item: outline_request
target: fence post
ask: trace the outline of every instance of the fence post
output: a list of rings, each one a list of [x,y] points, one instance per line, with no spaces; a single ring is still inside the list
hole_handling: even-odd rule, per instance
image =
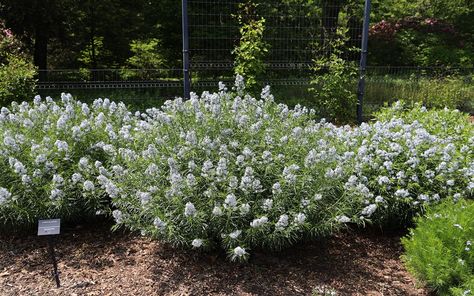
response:
[[[188,17],[187,0],[182,0],[182,21],[183,55],[183,62],[184,96],[185,100],[190,98],[190,85],[189,64],[190,66],[189,59],[189,36]]]
[[[371,0],[365,0],[364,19],[363,23],[363,27],[361,47],[361,54],[359,71],[358,92],[357,115],[357,120],[360,125],[363,120],[363,99],[365,91],[365,83],[366,69],[368,48],[369,26],[370,20]]]

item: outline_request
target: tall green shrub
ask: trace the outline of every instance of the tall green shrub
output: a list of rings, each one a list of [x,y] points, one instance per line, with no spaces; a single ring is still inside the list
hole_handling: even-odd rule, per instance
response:
[[[34,78],[36,74],[36,69],[32,63],[18,56],[8,55],[6,64],[0,64],[0,105],[5,106],[13,101],[22,101],[33,97],[35,88],[36,79]]]
[[[126,60],[126,66],[135,70],[123,69],[121,75],[125,78],[151,79],[156,78],[160,71],[155,69],[161,69],[165,68],[166,61],[160,51],[161,43],[159,39],[154,38],[146,40],[133,40],[130,45],[130,49],[133,55]]]
[[[314,61],[314,74],[311,81],[311,86],[309,90],[314,94],[314,100],[311,105],[317,111],[319,116],[340,122],[349,122],[353,120],[355,113],[357,100],[356,91],[356,85],[357,69],[355,64],[342,58],[348,37],[348,30],[346,26],[340,26],[337,30],[335,36],[324,45],[317,45],[319,48],[319,52],[330,52],[329,55],[324,54],[318,57]]]
[[[13,101],[21,101],[33,97],[35,85],[35,81],[34,77],[36,73],[35,67],[33,65],[30,61],[31,57],[27,53],[20,39],[15,36],[11,30],[5,27],[4,23],[0,21],[0,106],[5,106]]]

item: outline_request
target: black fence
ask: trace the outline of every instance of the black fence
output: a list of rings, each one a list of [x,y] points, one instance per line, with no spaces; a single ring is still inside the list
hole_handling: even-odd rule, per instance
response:
[[[348,37],[345,47],[359,48],[361,44],[364,9],[363,5],[342,5],[343,1],[318,0],[314,1],[300,0],[285,1],[263,0],[183,0],[183,48],[186,54],[189,44],[189,69],[184,59],[183,69],[108,69],[56,70],[40,71],[38,89],[80,89],[121,88],[177,88],[184,85],[183,72],[189,70],[191,81],[191,91],[199,91],[204,87],[213,87],[220,81],[230,81],[234,75],[234,48],[239,44],[241,23],[239,23],[239,16],[249,19],[265,19],[264,41],[268,46],[268,52],[265,56],[266,71],[262,82],[277,86],[304,86],[308,85],[314,58],[318,56],[327,56],[331,54],[330,42],[334,37],[343,14]],[[357,62],[360,57],[360,52],[346,51],[343,58]],[[175,94],[182,95],[183,91]]]
[[[183,36],[190,36],[184,43],[189,45],[189,66],[185,62],[183,69],[66,69],[39,71],[38,89],[42,91],[97,90],[155,90],[158,97],[169,98],[183,95],[184,80],[182,72],[188,71],[191,82],[191,91],[198,92],[216,89],[219,80],[231,84],[234,76],[234,49],[238,44],[240,36],[238,15],[242,15],[242,4],[246,1],[226,0],[181,0],[187,4],[187,19],[183,28]],[[314,59],[331,55],[332,51],[331,43],[342,20],[345,25],[347,38],[343,47],[356,50],[342,51],[341,56],[358,68],[361,55],[360,50],[364,19],[364,0],[356,5],[333,5],[339,1],[321,0],[317,1],[297,0],[290,1],[252,0],[255,5],[251,10],[245,12],[246,17],[265,19],[264,41],[268,44],[268,51],[264,59],[266,71],[261,84],[269,84],[280,98],[290,104],[302,101],[307,102],[312,100],[311,95],[308,91],[313,75]],[[470,100],[474,99],[473,68],[433,67],[416,67],[370,66],[370,60],[365,73],[360,78],[366,79],[364,108],[369,109],[397,99],[419,96],[422,88],[431,80],[452,82],[451,78],[456,77],[460,94]],[[357,90],[357,81],[354,81],[354,94]]]
[[[61,69],[57,70],[39,70],[37,89],[78,89],[109,88],[113,89],[130,88],[164,88],[168,87],[177,88],[183,88],[182,69]],[[391,79],[402,79],[414,81],[425,79],[443,79],[451,77],[456,77],[469,84],[474,82],[474,68],[446,67],[414,67],[404,66],[400,67],[386,66],[366,66],[366,77],[369,82],[376,82],[385,83]],[[293,77],[281,77],[277,74],[269,75],[269,78],[263,78],[262,84],[268,84],[274,86],[310,86],[310,77],[312,64],[294,63],[295,64],[270,64],[266,67],[271,68],[268,72],[276,72],[289,69],[300,74]],[[200,77],[194,77],[192,84],[193,88],[208,87],[215,88],[220,80],[227,83],[233,83],[233,73],[228,71],[232,69],[233,64],[206,64],[202,63],[198,65],[207,71],[216,75],[204,75]],[[192,77],[201,68],[191,68]],[[181,89],[175,96],[182,96]],[[220,71],[229,73],[214,74]]]

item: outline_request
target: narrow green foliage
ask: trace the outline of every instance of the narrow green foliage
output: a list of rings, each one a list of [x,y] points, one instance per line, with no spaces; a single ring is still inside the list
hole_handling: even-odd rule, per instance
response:
[[[417,218],[417,227],[411,231],[409,237],[401,239],[407,253],[402,257],[408,269],[423,283],[440,295],[469,295],[468,291],[474,288],[474,251],[472,246],[474,235],[474,205],[472,201],[461,200],[456,203],[449,200],[428,210],[426,216]]]
[[[472,82],[473,78],[468,76],[456,75],[442,78],[432,77],[417,77],[413,75],[409,77],[383,76],[368,75],[366,83],[366,90],[365,101],[368,103],[363,107],[369,107],[369,105],[376,105],[381,106],[385,103],[399,100],[403,100],[409,103],[422,103],[429,108],[442,108],[446,107],[452,109],[456,108],[468,112],[474,112],[474,85]],[[369,109],[364,113],[368,114]]]

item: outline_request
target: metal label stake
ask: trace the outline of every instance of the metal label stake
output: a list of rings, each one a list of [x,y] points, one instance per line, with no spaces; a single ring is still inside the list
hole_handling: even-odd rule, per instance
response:
[[[57,262],[54,249],[54,244],[53,235],[60,235],[60,219],[51,219],[47,220],[38,220],[38,236],[47,236],[48,240],[48,249],[52,260],[53,266],[53,275],[58,289],[60,287],[60,283],[59,274],[57,266]]]

